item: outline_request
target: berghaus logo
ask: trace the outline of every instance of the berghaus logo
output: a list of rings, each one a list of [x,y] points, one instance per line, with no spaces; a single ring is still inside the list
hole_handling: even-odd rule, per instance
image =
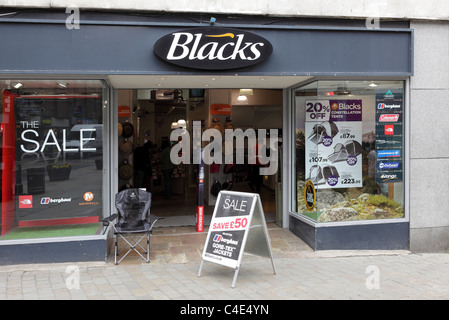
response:
[[[267,59],[271,54],[273,50],[271,43],[262,37],[253,33],[237,29],[209,27],[203,28],[195,28],[171,33],[160,38],[154,45],[154,53],[162,59],[172,64],[190,68],[214,70],[234,69],[250,66],[259,63]]]

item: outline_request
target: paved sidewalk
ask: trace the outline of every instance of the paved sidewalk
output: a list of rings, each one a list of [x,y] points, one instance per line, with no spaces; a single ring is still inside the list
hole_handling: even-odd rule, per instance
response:
[[[205,262],[202,271],[201,277],[198,277],[199,261],[195,255],[191,259],[175,257],[174,260],[157,258],[148,264],[138,259],[115,266],[112,262],[98,262],[66,264],[0,266],[0,299],[55,299],[104,300],[113,299],[164,300],[263,300],[320,299],[449,299],[449,254],[415,254],[404,251],[325,251],[315,252],[297,241],[286,247],[285,239],[293,239],[287,229],[270,229],[272,243],[277,274],[274,276],[270,260],[245,254],[237,280],[235,288],[231,288],[234,270],[213,263]]]

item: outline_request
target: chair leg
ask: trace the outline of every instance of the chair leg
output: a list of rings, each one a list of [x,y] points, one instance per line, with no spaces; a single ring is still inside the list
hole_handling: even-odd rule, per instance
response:
[[[148,232],[147,239],[147,251],[146,249],[147,254],[147,258],[146,262],[148,263],[150,262],[149,258],[150,242],[150,235]]]
[[[147,247],[145,251],[145,248],[140,243],[140,241],[144,240],[145,236],[145,234],[141,235],[141,236],[136,242],[135,237],[135,236],[131,236],[131,240],[126,238],[120,234],[118,234],[122,239],[129,247],[130,248],[117,262],[117,256],[122,253],[122,251],[126,249],[124,248],[118,252],[118,247],[117,243],[118,237],[116,238],[115,257],[115,264],[118,265],[131,251],[135,251],[140,257],[148,263],[150,262],[149,259],[149,250],[150,240],[149,238],[150,236],[147,232]],[[146,253],[147,255],[146,257],[142,254]],[[140,248],[142,252],[140,252],[139,248]]]
[[[117,262],[118,249],[118,245],[117,240],[118,242],[117,236],[115,236],[115,246],[114,259],[114,263],[115,265],[119,264]]]

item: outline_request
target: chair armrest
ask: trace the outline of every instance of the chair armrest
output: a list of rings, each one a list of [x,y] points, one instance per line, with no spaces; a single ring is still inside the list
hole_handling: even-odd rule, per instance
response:
[[[117,218],[118,214],[113,214],[108,217],[107,217],[102,220],[103,222],[103,226],[108,226],[110,222],[114,221]]]
[[[151,223],[150,231],[152,229],[155,223],[159,220],[165,219],[163,218],[165,217],[161,217],[150,214],[149,217],[149,219]]]

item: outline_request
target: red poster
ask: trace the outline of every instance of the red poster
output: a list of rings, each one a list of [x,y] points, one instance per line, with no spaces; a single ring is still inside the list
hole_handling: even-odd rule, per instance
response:
[[[131,115],[130,107],[126,106],[119,106],[118,109],[118,117],[130,117]]]
[[[231,106],[227,104],[212,104],[210,110],[210,114],[217,115],[231,115]]]

